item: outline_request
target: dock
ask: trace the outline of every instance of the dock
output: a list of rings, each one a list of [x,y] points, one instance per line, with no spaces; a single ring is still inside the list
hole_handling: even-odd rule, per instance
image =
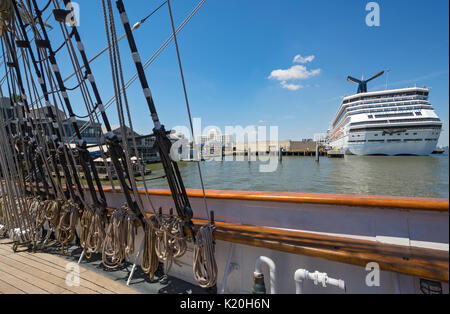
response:
[[[327,151],[327,156],[330,158],[344,158],[345,156],[345,152],[340,150],[331,150]]]
[[[84,267],[80,264],[79,269],[80,280],[78,286],[69,287],[66,283],[66,278],[69,274],[70,270],[66,270],[66,266],[71,262],[66,259],[51,254],[43,253],[31,253],[25,248],[19,248],[16,254],[13,252],[11,240],[7,239],[0,239],[0,294],[141,294],[138,291],[116,281]]]

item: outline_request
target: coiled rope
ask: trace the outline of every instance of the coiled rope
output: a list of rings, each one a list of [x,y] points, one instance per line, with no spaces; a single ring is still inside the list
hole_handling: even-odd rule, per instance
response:
[[[86,258],[90,260],[91,256],[90,252],[88,252],[88,248],[87,244],[91,223],[94,215],[93,214],[93,210],[89,205],[83,212],[82,219],[81,217],[80,224],[80,244],[81,246],[84,250]]]
[[[4,237],[5,236],[7,231],[6,222],[6,214],[4,210],[3,197],[0,197],[0,237]]]
[[[7,31],[11,31],[10,27],[12,22],[13,14],[13,9],[12,0],[0,0],[0,37],[3,36],[4,32]]]
[[[72,243],[75,238],[76,232],[76,226],[78,222],[79,218],[79,209],[78,205],[73,202],[74,201],[69,200],[62,206],[61,211],[60,221],[58,227],[58,231],[57,238],[58,242],[62,245],[62,254],[65,254],[65,247]]]
[[[105,230],[106,222],[106,215],[100,209],[96,209],[93,215],[90,226],[88,236],[86,242],[88,250],[92,253],[99,253],[102,247],[104,240],[106,236]]]
[[[33,198],[29,200],[29,208],[30,213],[36,232],[36,238],[38,232],[43,228],[46,222],[48,222],[48,229],[46,235],[45,243],[49,239],[52,232],[57,229],[60,222],[60,216],[62,201],[54,200],[47,200],[43,201],[38,198]]]
[[[183,222],[177,217],[170,216],[166,217],[160,216],[158,227],[155,229],[156,239],[155,250],[160,261],[166,262],[165,273],[166,274],[170,271],[172,264],[177,262],[175,260],[182,257],[186,253],[187,245],[183,227]]]
[[[202,288],[210,288],[216,285],[217,279],[217,274],[218,270],[217,265],[215,258],[215,245],[213,236],[214,226],[210,225],[206,225],[201,227],[197,234],[196,241],[194,248],[194,255],[193,270],[195,279]]]
[[[149,275],[151,280],[154,281],[154,275],[158,268],[159,264],[158,255],[156,252],[156,234],[154,229],[151,225],[146,223],[145,225],[144,244],[142,260],[141,265],[143,272]]]
[[[127,206],[124,206],[119,209],[116,209],[113,214],[107,230],[105,239],[102,248],[102,261],[104,266],[110,269],[115,269],[122,266],[123,262],[128,254],[134,254],[134,242],[136,231],[135,221],[136,219],[135,215],[129,210]]]
[[[58,225],[60,219],[60,215],[62,204],[62,202],[57,200],[48,200],[50,201],[46,201],[45,212],[44,211],[45,218],[49,223],[50,228],[55,229],[59,226]]]

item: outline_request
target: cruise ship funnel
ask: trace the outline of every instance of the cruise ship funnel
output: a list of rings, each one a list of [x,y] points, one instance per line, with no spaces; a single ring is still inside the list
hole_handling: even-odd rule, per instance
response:
[[[350,82],[358,84],[358,90],[357,92],[358,94],[363,93],[367,93],[367,83],[383,75],[385,71],[381,71],[381,72],[373,76],[367,80],[361,79],[363,80],[359,80],[350,76],[348,76],[347,81]]]

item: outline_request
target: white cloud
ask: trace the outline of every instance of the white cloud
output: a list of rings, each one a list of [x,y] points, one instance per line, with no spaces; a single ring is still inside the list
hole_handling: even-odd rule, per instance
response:
[[[273,79],[279,81],[282,88],[294,91],[307,87],[310,87],[310,85],[306,85],[306,86],[298,84],[298,80],[305,80],[317,75],[321,74],[321,69],[316,69],[310,70],[304,65],[300,65],[296,64],[287,69],[280,69],[272,71],[268,79]],[[293,60],[294,63],[299,63],[306,64],[304,63],[312,62],[316,57],[313,55],[307,57],[303,57],[299,54],[300,55],[295,56]]]
[[[282,81],[281,84],[282,87],[286,89],[294,91],[303,88],[303,86],[301,85],[293,84],[289,84],[285,81]]]
[[[304,64],[305,63],[312,62],[315,58],[315,56],[313,55],[307,57],[303,57],[299,54],[300,55],[296,55],[293,60],[294,63],[300,63]]]
[[[309,71],[305,66],[301,65],[295,65],[288,69],[284,70],[281,69],[272,71],[271,76],[270,74],[269,79],[275,79],[280,81],[297,80],[307,79],[313,76],[317,75],[321,73],[321,69],[317,69]]]

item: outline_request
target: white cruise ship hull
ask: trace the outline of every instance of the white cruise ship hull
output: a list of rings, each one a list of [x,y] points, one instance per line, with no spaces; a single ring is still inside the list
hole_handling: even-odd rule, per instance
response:
[[[442,122],[437,115],[428,100],[429,92],[427,88],[404,88],[406,89],[391,90],[358,94],[344,98],[340,109],[328,132],[328,143],[331,148],[342,150],[347,154],[360,155],[386,155],[390,156],[401,155],[413,155],[424,156],[429,155],[436,149],[442,129]]]
[[[435,150],[437,145],[437,141],[430,142],[405,142],[383,143],[369,143],[357,145],[349,145],[346,151],[348,154],[359,155],[363,156],[366,155],[385,155],[389,156],[404,155],[409,155],[426,156],[431,154]]]

